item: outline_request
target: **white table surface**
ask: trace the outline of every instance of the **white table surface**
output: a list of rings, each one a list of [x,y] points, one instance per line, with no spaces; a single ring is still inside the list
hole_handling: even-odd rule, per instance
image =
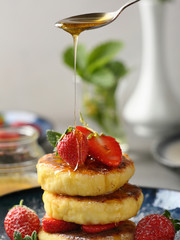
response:
[[[135,172],[134,176],[131,178],[130,183],[132,183],[136,184],[140,186],[150,187],[161,188],[165,188],[180,191],[180,169],[175,169],[175,170],[164,166],[160,164],[150,155],[142,155],[137,153],[133,153],[133,154],[129,153],[129,156],[133,159],[135,166],[136,171]]]

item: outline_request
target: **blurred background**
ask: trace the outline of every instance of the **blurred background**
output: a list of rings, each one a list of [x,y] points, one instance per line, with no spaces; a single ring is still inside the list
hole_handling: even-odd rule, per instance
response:
[[[40,131],[41,137],[38,141],[41,145],[46,137],[46,129],[51,127],[60,132],[64,131],[68,126],[74,124],[74,93],[73,72],[63,60],[64,53],[73,43],[71,35],[60,29],[55,28],[54,24],[59,20],[73,15],[91,12],[106,12],[117,10],[128,1],[122,0],[105,1],[101,0],[92,1],[82,0],[71,0],[61,1],[33,0],[29,1],[25,0],[0,0],[0,80],[1,84],[0,91],[0,126],[4,126],[3,121],[4,113],[9,112],[4,122],[10,124],[15,121],[28,121],[41,127]],[[115,22],[103,28],[84,32],[80,35],[79,44],[83,44],[89,52],[95,47],[111,40],[123,43],[123,48],[114,55],[115,59],[123,63],[128,71],[117,85],[115,93],[117,107],[116,112],[119,117],[123,117],[128,123],[124,134],[129,138],[122,141],[125,145],[125,152],[132,142],[135,150],[143,149],[147,153],[151,149],[148,141],[146,146],[148,150],[144,146],[145,140],[156,140],[164,133],[169,134],[173,126],[176,134],[180,129],[180,113],[179,109],[180,103],[180,72],[179,68],[180,58],[180,29],[179,25],[180,15],[180,0],[141,0],[141,4],[137,3],[124,11]],[[140,156],[131,152],[127,152],[136,162],[137,173],[133,181],[137,184],[148,186],[157,186],[176,189],[180,190],[179,185],[180,153],[180,134],[170,139],[164,138],[156,147],[155,152],[149,157]],[[20,114],[17,120],[11,115],[11,111],[35,112],[35,116]],[[82,97],[81,87],[78,83],[78,102],[81,111]],[[150,13],[148,9],[144,10],[140,7],[147,4],[153,6]],[[168,152],[166,148],[173,140],[175,144]],[[46,152],[53,150],[48,148],[43,145]],[[156,162],[154,158],[165,165],[165,167]],[[38,151],[34,166],[35,172],[35,165],[39,155]],[[142,137],[141,142],[138,142],[138,135]],[[106,124],[116,128],[116,124]],[[169,92],[173,98],[172,102],[169,97]],[[162,61],[165,67],[161,68]],[[140,78],[142,84],[138,85]],[[151,24],[147,24],[150,19]],[[142,75],[146,72],[146,76]],[[168,154],[168,162],[166,157]]]
[[[0,92],[0,110],[19,110],[32,111],[50,120],[57,126],[66,126],[73,123],[73,72],[63,63],[62,58],[63,51],[70,45],[72,45],[72,37],[67,33],[54,27],[55,22],[65,17],[82,13],[104,11],[113,11],[117,9],[127,1],[122,0],[106,1],[98,0],[94,1],[80,0],[73,1],[71,0],[61,1],[33,0],[29,1],[25,0],[7,1],[0,1],[0,29],[1,33],[0,42],[0,79],[1,83]],[[121,16],[112,24],[100,29],[85,32],[80,35],[79,43],[85,44],[88,50],[96,45],[108,40],[121,40],[124,44],[123,50],[119,52],[117,58],[123,61],[132,71],[125,76],[118,91],[118,97],[123,104],[139,78],[142,53],[142,43],[141,24],[138,3],[123,12]],[[180,50],[179,46],[180,38],[179,18],[180,6],[180,1],[176,0],[166,2],[164,22],[165,31],[164,32],[165,56],[166,66],[169,77],[168,77],[173,93],[180,103],[180,86],[179,82],[180,76],[179,66],[180,58]]]

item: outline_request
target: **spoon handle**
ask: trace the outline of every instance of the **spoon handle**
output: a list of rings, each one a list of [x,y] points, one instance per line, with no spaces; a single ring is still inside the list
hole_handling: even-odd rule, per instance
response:
[[[117,14],[113,20],[115,20],[121,13],[121,12],[131,5],[135,3],[141,1],[139,0],[135,0],[127,3],[118,10],[117,9]]]

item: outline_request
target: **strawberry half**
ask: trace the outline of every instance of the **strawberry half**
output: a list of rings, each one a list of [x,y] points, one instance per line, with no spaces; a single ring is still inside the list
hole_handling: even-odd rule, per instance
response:
[[[122,152],[119,144],[113,137],[102,135],[97,135],[95,134],[88,139],[89,153],[92,157],[101,162],[109,166],[116,167],[120,164],[122,156]]]
[[[74,130],[70,131],[63,136],[60,140],[57,145],[57,151],[60,157],[65,161],[71,166],[75,168],[76,168],[83,165],[87,157],[88,153],[88,144],[86,136],[80,131],[77,129],[72,129]]]
[[[44,231],[50,233],[59,233],[69,231],[75,230],[75,229],[79,228],[79,225],[74,223],[67,222],[62,220],[57,220],[48,216],[46,213],[42,220],[42,226]]]
[[[100,224],[98,225],[82,225],[82,229],[84,232],[91,233],[96,233],[112,229],[117,227],[123,222],[118,222],[120,223],[113,223],[101,225]]]

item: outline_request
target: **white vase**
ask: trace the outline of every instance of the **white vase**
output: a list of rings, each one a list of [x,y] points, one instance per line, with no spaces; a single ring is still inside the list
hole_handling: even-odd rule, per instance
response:
[[[141,0],[139,5],[142,27],[142,37],[143,41],[142,56],[142,63],[140,77],[132,94],[125,105],[122,114],[124,119],[127,136],[129,143],[131,149],[146,152],[150,151],[154,140],[158,138],[163,137],[177,130],[180,125],[180,108],[177,104],[169,85],[169,79],[164,63],[163,30],[163,21],[166,5],[158,0]]]

